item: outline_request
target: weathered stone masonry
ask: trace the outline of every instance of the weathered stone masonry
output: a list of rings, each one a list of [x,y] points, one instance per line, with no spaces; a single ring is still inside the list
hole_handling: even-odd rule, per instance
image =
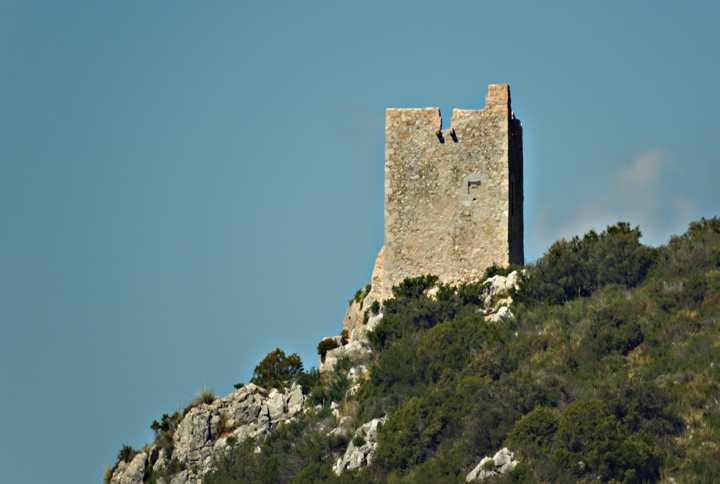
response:
[[[389,297],[391,287],[406,278],[435,273],[445,284],[479,280],[488,265],[523,264],[523,171],[522,126],[511,110],[509,85],[490,85],[484,110],[454,110],[450,129],[443,131],[439,108],[411,109],[386,109],[385,213],[385,246],[378,261],[382,268],[382,298]]]

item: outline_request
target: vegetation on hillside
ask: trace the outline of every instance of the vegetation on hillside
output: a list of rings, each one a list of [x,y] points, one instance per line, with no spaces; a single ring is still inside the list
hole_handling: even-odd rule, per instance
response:
[[[482,459],[507,445],[521,462],[510,475],[488,478],[484,482],[535,483],[611,482],[616,483],[705,483],[720,482],[720,275],[720,218],[692,222],[687,232],[657,249],[640,244],[640,230],[621,222],[601,232],[556,242],[538,262],[527,265],[511,306],[514,316],[495,323],[486,321],[481,309],[485,286],[481,283],[450,287],[441,284],[431,275],[405,280],[393,289],[394,298],[383,302],[383,320],[367,337],[376,350],[369,374],[356,393],[348,392],[350,360],[341,360],[332,373],[303,372],[302,365],[293,365],[294,377],[301,381],[312,405],[322,408],[278,429],[263,440],[245,442],[223,455],[217,471],[205,477],[205,484],[252,483],[464,483],[466,474]],[[354,428],[379,416],[390,416],[379,432],[379,451],[371,467],[335,476],[331,467],[347,446],[351,437],[327,436],[338,420],[329,410],[331,402],[339,403],[340,416],[354,417]],[[265,375],[263,381],[287,382],[285,372],[283,378]],[[428,288],[439,286],[435,297],[426,297]],[[174,426],[169,420],[158,425],[162,429]],[[488,275],[503,274],[496,266]]]

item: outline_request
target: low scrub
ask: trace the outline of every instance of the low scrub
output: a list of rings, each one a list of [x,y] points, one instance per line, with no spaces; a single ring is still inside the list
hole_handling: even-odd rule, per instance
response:
[[[408,279],[393,288],[394,298],[382,302],[383,319],[367,336],[376,353],[367,378],[351,388],[348,371],[354,362],[342,358],[331,373],[305,372],[300,361],[275,350],[256,369],[253,381],[264,386],[287,384],[292,378],[302,383],[311,406],[320,406],[263,439],[248,439],[220,455],[217,470],[205,478],[206,484],[247,483],[461,483],[484,456],[491,456],[507,445],[521,462],[509,475],[490,478],[487,482],[540,483],[603,482],[613,483],[720,482],[720,364],[720,220],[715,218],[692,223],[686,233],[655,249],[639,243],[640,230],[623,223],[554,244],[536,263],[527,265],[510,309],[515,316],[498,323],[486,322],[481,310],[485,288],[482,283],[448,287],[431,275]],[[380,428],[378,450],[371,467],[336,476],[331,467],[350,445],[364,445],[366,436],[327,434],[339,424],[331,409],[331,402],[351,417],[352,431],[372,419],[387,415],[387,422]],[[504,269],[495,267],[485,275],[506,275]],[[434,298],[425,296],[432,287],[438,288]]]

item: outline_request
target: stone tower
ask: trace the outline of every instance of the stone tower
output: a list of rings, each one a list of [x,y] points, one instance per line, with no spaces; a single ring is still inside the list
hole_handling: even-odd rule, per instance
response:
[[[484,110],[453,110],[450,130],[443,130],[439,108],[411,109],[386,109],[385,174],[385,246],[378,259],[373,280],[373,290],[381,289],[380,299],[389,298],[391,287],[406,278],[435,273],[445,284],[479,280],[488,265],[524,264],[523,233],[523,166],[522,125],[511,110],[509,85],[490,85]]]

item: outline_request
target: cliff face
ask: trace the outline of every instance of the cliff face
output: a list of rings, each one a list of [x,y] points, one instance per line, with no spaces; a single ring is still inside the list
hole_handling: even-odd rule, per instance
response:
[[[149,477],[147,472],[148,466],[152,466],[150,473],[154,472],[158,483],[177,484],[202,482],[202,476],[214,468],[216,457],[223,451],[251,437],[258,437],[266,435],[304,410],[305,397],[300,386],[294,385],[282,393],[275,389],[268,391],[253,384],[249,384],[221,399],[217,398],[210,404],[203,403],[188,410],[176,428],[168,431],[152,445],[138,454],[129,462],[120,461],[109,480],[109,484],[142,484]]]

